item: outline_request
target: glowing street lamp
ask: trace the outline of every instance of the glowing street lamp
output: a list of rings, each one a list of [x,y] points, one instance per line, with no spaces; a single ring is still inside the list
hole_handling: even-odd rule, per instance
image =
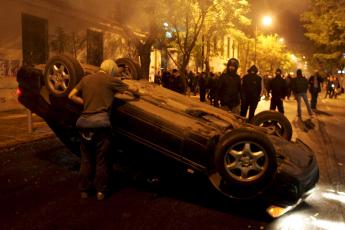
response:
[[[262,25],[266,26],[270,26],[271,25],[273,21],[271,16],[264,16],[262,19]]]

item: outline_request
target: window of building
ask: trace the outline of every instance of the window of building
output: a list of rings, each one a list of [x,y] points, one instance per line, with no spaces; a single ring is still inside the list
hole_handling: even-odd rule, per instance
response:
[[[30,15],[26,14],[22,14],[22,44],[23,60],[23,64],[39,64],[46,63],[48,56],[48,21],[45,19]]]

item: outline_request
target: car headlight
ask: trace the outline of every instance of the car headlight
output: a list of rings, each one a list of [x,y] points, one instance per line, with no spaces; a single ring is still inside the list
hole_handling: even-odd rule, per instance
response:
[[[289,211],[293,209],[297,206],[302,202],[302,199],[300,199],[296,202],[297,203],[291,206],[283,207],[282,207],[274,205],[269,206],[266,210],[266,211],[271,217],[275,218],[279,217],[283,215]]]

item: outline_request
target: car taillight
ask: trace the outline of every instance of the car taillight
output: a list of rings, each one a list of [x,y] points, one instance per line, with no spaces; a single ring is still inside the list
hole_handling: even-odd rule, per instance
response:
[[[17,95],[20,96],[21,96],[23,92],[22,91],[19,87],[18,87],[16,91]]]

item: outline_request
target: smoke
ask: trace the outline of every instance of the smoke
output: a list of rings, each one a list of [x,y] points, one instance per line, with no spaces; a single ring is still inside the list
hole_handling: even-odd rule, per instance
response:
[[[286,11],[290,12],[291,14],[298,15],[307,10],[310,6],[310,0],[249,0],[252,6],[252,11],[256,14],[267,14],[267,12],[279,14]]]
[[[43,0],[48,1],[53,4],[60,7],[63,5],[66,7],[72,8],[79,9],[83,11],[92,15],[96,15],[102,18],[106,18],[114,20],[119,23],[131,26],[138,28],[142,28],[146,26],[147,22],[154,17],[157,13],[159,4],[160,4],[158,0],[125,0],[127,1],[119,0]]]

